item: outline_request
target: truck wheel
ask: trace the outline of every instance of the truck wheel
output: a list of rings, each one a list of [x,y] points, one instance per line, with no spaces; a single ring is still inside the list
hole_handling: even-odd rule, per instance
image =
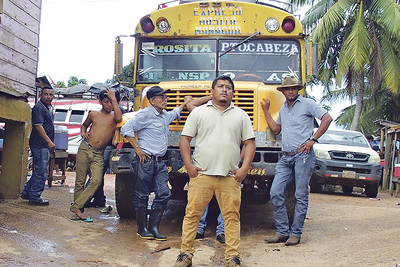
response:
[[[365,192],[367,197],[371,198],[375,198],[377,196],[378,192],[378,184],[367,184],[365,187]]]
[[[289,225],[292,225],[294,219],[294,215],[296,200],[294,193],[295,193],[295,187],[294,180],[288,187],[285,193],[285,197],[287,212],[289,221]]]
[[[351,194],[353,190],[353,186],[342,186],[342,190],[344,194]]]
[[[311,178],[310,183],[310,192],[313,193],[319,193],[321,190],[321,184],[318,183],[317,179],[315,179]]]
[[[116,205],[117,211],[121,219],[122,218],[129,218],[134,219],[136,218],[136,214],[134,206],[134,191],[136,180],[135,174],[131,172],[125,172],[123,173],[117,173],[115,183],[115,193]]]

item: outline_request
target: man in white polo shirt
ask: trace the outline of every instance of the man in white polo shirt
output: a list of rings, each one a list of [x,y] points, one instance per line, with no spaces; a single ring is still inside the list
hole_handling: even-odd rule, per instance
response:
[[[229,76],[220,76],[213,81],[211,93],[212,99],[204,105],[197,107],[189,114],[180,138],[180,151],[190,180],[188,192],[188,203],[182,229],[182,241],[180,253],[174,266],[191,266],[194,252],[193,246],[199,222],[205,208],[211,199],[215,195],[219,205],[225,224],[226,247],[225,256],[227,266],[240,266],[241,262],[238,249],[240,241],[240,216],[239,212],[241,200],[241,190],[240,183],[244,180],[251,165],[255,151],[254,134],[249,116],[241,109],[236,107],[231,103],[234,91],[234,84]],[[246,148],[242,165],[239,169],[240,148],[242,141]],[[196,141],[192,159],[190,152],[190,142],[194,136]]]

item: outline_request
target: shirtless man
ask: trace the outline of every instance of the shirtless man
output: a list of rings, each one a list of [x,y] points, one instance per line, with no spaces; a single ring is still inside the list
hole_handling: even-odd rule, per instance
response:
[[[83,220],[89,222],[93,221],[89,218],[83,218],[83,209],[84,205],[94,194],[101,182],[103,171],[103,150],[109,142],[113,135],[115,130],[116,124],[122,120],[122,115],[115,96],[115,92],[108,89],[100,92],[99,96],[102,107],[101,111],[94,111],[90,112],[84,123],[81,126],[81,135],[83,139],[79,147],[76,159],[76,175],[74,197],[74,202],[69,210],[74,213],[72,220]],[[93,177],[88,185],[85,189],[84,187],[89,168]],[[90,125],[91,129],[87,131]]]

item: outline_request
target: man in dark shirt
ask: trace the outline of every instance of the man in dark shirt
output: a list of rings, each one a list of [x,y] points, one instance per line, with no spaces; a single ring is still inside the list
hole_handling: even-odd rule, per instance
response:
[[[40,95],[40,99],[35,105],[32,110],[32,131],[30,137],[29,143],[33,158],[33,165],[34,169],[31,177],[25,186],[20,198],[29,199],[29,205],[49,205],[49,201],[41,198],[41,195],[44,190],[45,182],[48,176],[49,157],[51,152],[55,152],[54,135],[54,121],[51,103],[54,97],[54,93],[53,88],[49,86],[46,86],[42,88]]]

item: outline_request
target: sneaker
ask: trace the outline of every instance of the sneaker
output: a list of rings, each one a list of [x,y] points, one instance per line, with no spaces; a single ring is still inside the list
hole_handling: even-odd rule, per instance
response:
[[[108,207],[101,208],[98,210],[102,213],[111,213],[112,209],[113,209],[112,206],[106,206]]]
[[[177,259],[173,267],[188,267],[192,266],[192,261],[193,255],[191,254],[186,253],[182,253],[177,256]]]
[[[202,239],[206,236],[204,235],[206,234],[202,233],[197,232],[195,239]]]
[[[29,195],[23,194],[23,192],[20,196],[20,198],[25,200],[29,200]]]
[[[240,257],[233,257],[235,258],[228,259],[226,262],[226,266],[228,267],[241,266],[241,261]]]

